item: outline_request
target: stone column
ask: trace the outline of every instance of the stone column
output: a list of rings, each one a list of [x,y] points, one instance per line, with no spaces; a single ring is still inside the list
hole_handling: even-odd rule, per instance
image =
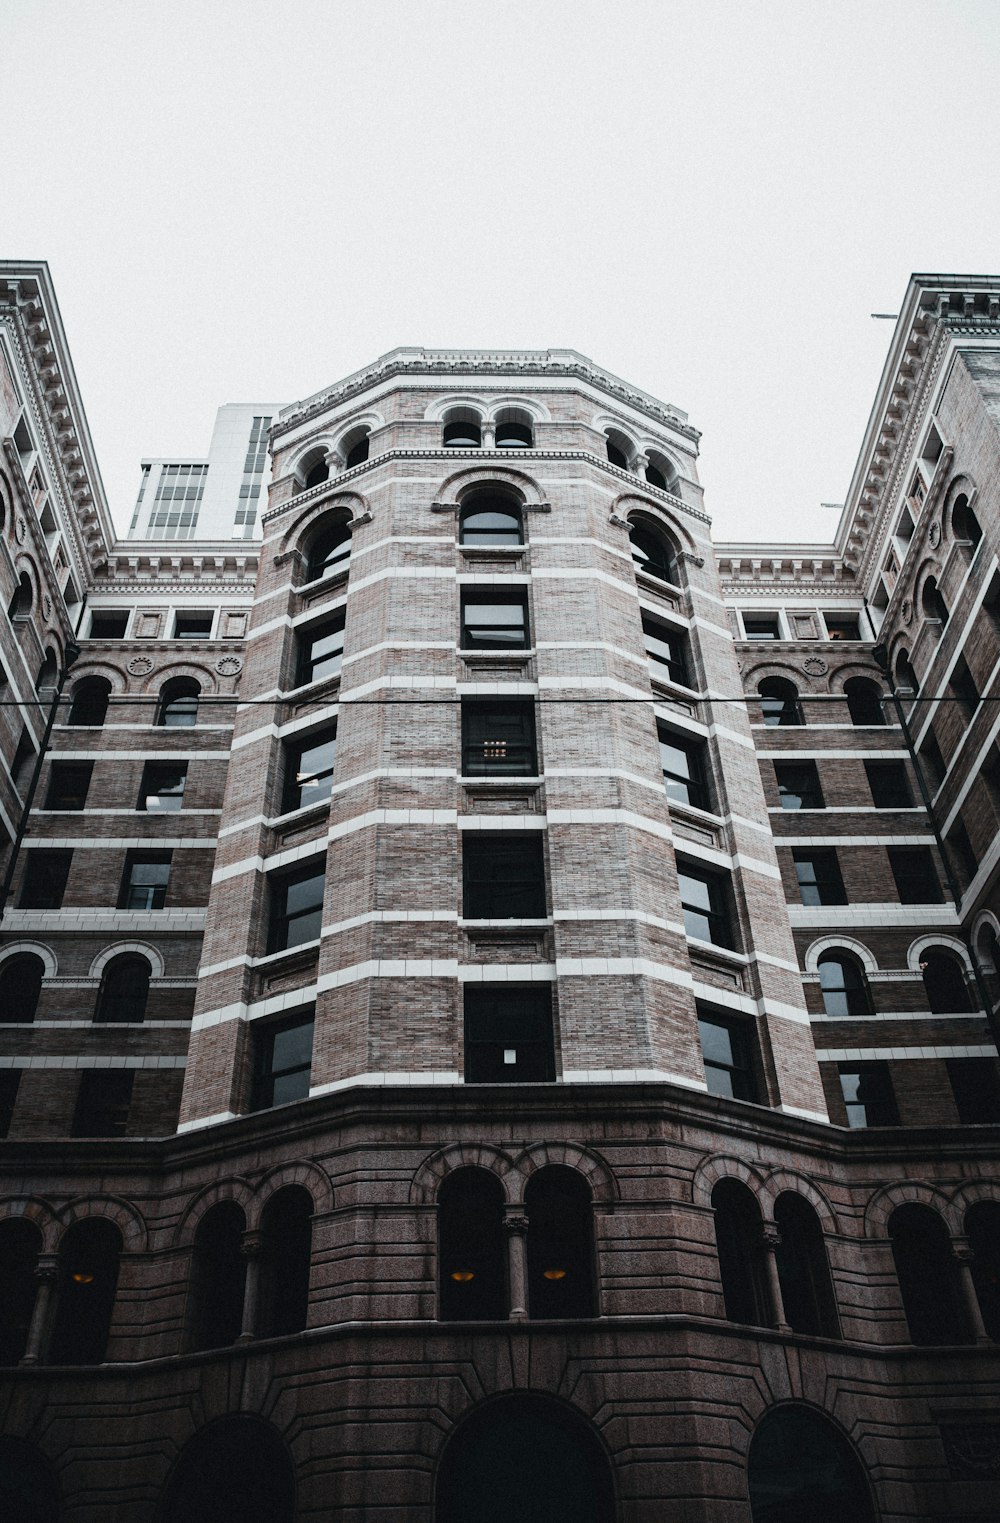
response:
[[[972,1273],[972,1265],[975,1257],[973,1249],[966,1239],[958,1239],[953,1244],[953,1252],[959,1268],[959,1285],[966,1318],[967,1327],[972,1330],[975,1344],[988,1344],[992,1342],[985,1327]]]
[[[765,1266],[775,1326],[778,1331],[789,1334],[792,1330],[785,1318],[783,1299],[778,1271],[776,1252],[781,1243],[781,1233],[774,1223],[765,1223],[762,1228],[762,1241],[764,1250]]]
[[[40,1257],[35,1273],[37,1288],[24,1354],[20,1361],[20,1365],[31,1366],[39,1363],[45,1350],[48,1339],[54,1288],[58,1278],[58,1262],[55,1255],[46,1255]]]
[[[483,421],[481,428],[481,447],[484,449],[496,449],[495,438],[496,426],[493,420]]]
[[[508,1247],[508,1273],[509,1315],[511,1320],[527,1320],[527,1243],[528,1219],[516,1208],[509,1214],[505,1215],[504,1224]]]
[[[243,1234],[240,1250],[246,1265],[242,1326],[237,1342],[242,1343],[252,1341],[256,1334],[259,1288],[259,1268],[261,1241],[259,1232],[249,1230]]]

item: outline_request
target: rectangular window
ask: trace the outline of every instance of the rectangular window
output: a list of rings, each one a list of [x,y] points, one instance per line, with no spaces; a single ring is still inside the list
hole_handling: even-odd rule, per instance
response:
[[[73,852],[42,849],[29,851],[18,904],[20,908],[41,909],[59,909],[62,905]]]
[[[966,717],[971,718],[975,713],[980,701],[980,696],[977,685],[964,658],[960,655],[957,659],[952,672],[949,684],[953,696]]]
[[[899,1125],[899,1115],[888,1066],[882,1061],[839,1067],[840,1083],[850,1128]]]
[[[825,905],[844,905],[848,901],[835,849],[794,850],[793,855],[802,904],[810,906]]]
[[[181,640],[206,640],[211,638],[214,616],[212,612],[204,613],[176,613],[174,623],[173,638]]]
[[[308,1097],[310,1085],[314,1027],[314,1011],[311,1007],[277,1023],[267,1024],[254,1031],[254,1077],[251,1109],[256,1110],[268,1109]]]
[[[741,1100],[754,1101],[757,1097],[752,1061],[752,1045],[750,1029],[746,1022],[699,1008],[698,1025],[707,1083],[709,1092]]]
[[[129,618],[129,611],[96,610],[91,613],[89,635],[92,639],[121,639],[125,637]]]
[[[862,638],[860,630],[860,619],[858,614],[850,614],[826,612],[824,616],[828,639],[832,641],[858,641]]]
[[[297,685],[303,685],[340,675],[344,648],[345,626],[345,616],[342,612],[320,625],[302,631],[299,637],[299,659],[297,677]]]
[[[686,934],[690,937],[724,947],[732,947],[732,934],[728,909],[728,896],[725,881],[720,875],[686,863],[678,863],[678,878]]]
[[[907,904],[942,902],[943,894],[930,847],[888,847],[887,852],[900,903]]]
[[[878,809],[913,808],[913,798],[905,764],[897,761],[868,761],[864,763],[873,802]]]
[[[979,863],[963,820],[958,818],[947,836],[947,843],[958,870],[958,875],[966,885],[974,879],[979,869]]]
[[[820,783],[817,765],[814,761],[800,762],[775,762],[774,767],[781,807],[786,810],[821,809],[826,806]]]
[[[282,808],[286,812],[327,801],[331,794],[336,752],[336,726],[294,744],[287,744],[285,750],[285,780]]]
[[[461,644],[463,649],[500,649],[525,648],[529,646],[527,595],[525,588],[505,589],[493,586],[486,587],[463,588],[461,598]]]
[[[120,1137],[126,1134],[132,1094],[134,1075],[133,1071],[114,1069],[95,1069],[81,1073],[71,1136],[83,1138],[99,1138]]]
[[[9,1134],[12,1123],[20,1079],[20,1070],[8,1070],[0,1074],[0,1137],[5,1137]]]
[[[549,1082],[556,1078],[550,987],[515,987],[466,984],[464,997],[465,1027],[465,1081],[471,1083]]]
[[[176,812],[182,808],[188,764],[181,762],[171,762],[161,763],[147,762],[144,766],[137,809],[150,812]]]
[[[705,749],[703,743],[680,737],[662,724],[657,725],[662,772],[668,799],[707,811],[711,807],[704,762]]]
[[[974,1059],[946,1059],[946,1065],[960,1122],[964,1124],[988,1124],[1000,1121],[1000,1079],[995,1058]]]
[[[691,685],[690,681],[684,635],[647,614],[643,614],[641,623],[644,636],[645,649],[650,662],[651,676],[656,680],[663,680],[687,687]]]
[[[319,938],[321,929],[325,876],[325,860],[315,861],[291,873],[275,875],[271,883],[271,909],[268,948],[269,953],[285,950]]]
[[[158,910],[164,908],[170,873],[171,857],[170,852],[152,853],[128,852],[118,902],[119,908],[143,911]]]
[[[47,810],[78,811],[84,810],[94,764],[90,763],[55,763],[51,766],[44,808]]]
[[[465,831],[463,842],[464,918],[469,919],[544,919],[546,911],[542,832],[513,831],[501,836]]]
[[[502,702],[462,700],[462,776],[533,776],[537,774],[537,760],[533,700],[513,700]]]
[[[743,612],[743,620],[745,639],[756,641],[779,641],[782,637],[780,619],[778,613],[759,613]]]
[[[943,782],[947,770],[940,747],[932,730],[924,740],[918,753],[920,760],[924,763],[932,788],[937,788]]]

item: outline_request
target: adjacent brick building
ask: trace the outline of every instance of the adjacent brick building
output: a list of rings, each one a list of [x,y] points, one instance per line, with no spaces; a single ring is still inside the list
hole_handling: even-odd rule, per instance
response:
[[[47,268],[0,264],[1,812],[11,890],[0,930],[0,1414],[3,1515],[33,1523],[205,1519],[503,1523],[503,1519],[654,1520],[992,1519],[1000,1464],[1000,1079],[996,1043],[1000,758],[1000,280],[919,275],[911,281],[834,544],[713,545],[697,472],[698,434],[684,415],[570,352],[400,351],[274,417],[262,539],[244,511],[237,539],[114,539]]]

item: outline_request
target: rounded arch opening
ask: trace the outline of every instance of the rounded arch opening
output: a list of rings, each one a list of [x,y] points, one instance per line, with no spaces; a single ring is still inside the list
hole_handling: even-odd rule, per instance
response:
[[[85,678],[74,687],[68,721],[71,726],[92,727],[99,727],[104,724],[112,691],[111,683],[105,678],[95,676]]]
[[[970,558],[974,557],[982,537],[982,529],[966,493],[962,492],[954,500],[951,517],[953,537],[967,548]]]
[[[919,967],[923,980],[929,1011],[934,1014],[969,1013],[973,1007],[963,965],[956,955],[942,947],[925,947],[920,954]]]
[[[935,576],[928,576],[924,582],[921,593],[921,607],[925,617],[939,622],[943,628],[947,625],[949,618],[949,611]]]
[[[45,971],[45,964],[41,958],[31,953],[20,953],[0,964],[0,1023],[28,1023],[34,1021]]]
[[[25,1354],[36,1293],[35,1271],[42,1246],[41,1232],[35,1223],[23,1217],[0,1221],[0,1366],[15,1367]]]
[[[300,490],[308,490],[327,482],[331,473],[326,449],[318,446],[308,452],[299,463],[296,473],[301,484]]]
[[[797,1335],[839,1337],[839,1321],[823,1231],[815,1209],[804,1197],[792,1190],[779,1195],[774,1208],[774,1220],[781,1236],[775,1253],[785,1319]]]
[[[859,960],[851,953],[838,949],[831,949],[820,956],[817,965],[825,1014],[833,1018],[868,1015],[872,1013],[872,1003],[866,973]]]
[[[111,959],[103,970],[94,1016],[95,1023],[141,1023],[145,1017],[150,984],[151,970],[148,960],[139,954],[125,953]]]
[[[649,451],[644,473],[646,482],[675,496],[678,495],[679,481],[677,470],[669,459],[659,451]]]
[[[191,1284],[191,1320],[192,1346],[196,1351],[230,1346],[236,1342],[242,1326],[246,1273],[246,1262],[242,1254],[242,1244],[246,1223],[244,1212],[235,1201],[225,1200],[209,1209],[198,1224],[193,1245]]]
[[[928,1346],[957,1344],[965,1341],[957,1284],[957,1267],[947,1226],[942,1217],[930,1207],[911,1201],[896,1208],[887,1222],[899,1287],[911,1340],[914,1344]]]
[[[489,1401],[466,1418],[448,1439],[439,1462],[436,1491],[435,1523],[571,1523],[613,1523],[615,1512],[613,1477],[609,1459],[592,1425],[566,1404],[536,1393],[518,1393]]]
[[[39,693],[46,692],[50,693],[55,689],[58,679],[58,659],[55,651],[50,646],[46,651],[38,673],[35,686]]]
[[[463,1166],[445,1176],[438,1194],[439,1306],[441,1320],[501,1320],[507,1316],[507,1299],[503,1221],[504,1195],[501,1181],[492,1171],[476,1166]]]
[[[496,416],[495,425],[495,446],[499,449],[529,449],[534,448],[533,419],[526,410],[512,406],[508,406],[500,409]]]
[[[804,722],[797,688],[790,680],[772,675],[759,682],[757,691],[760,698],[763,723],[767,726],[802,726]]]
[[[771,1308],[763,1257],[763,1223],[759,1205],[752,1191],[739,1180],[729,1177],[718,1181],[712,1192],[711,1202],[715,1215],[715,1230],[726,1317],[729,1321],[754,1326],[769,1326],[772,1320]]]
[[[679,553],[677,543],[659,525],[642,516],[636,515],[629,518],[629,535],[632,558],[636,571],[650,576],[675,586],[679,585]]]
[[[158,703],[156,722],[158,726],[179,728],[194,727],[197,723],[201,687],[195,679],[187,677],[177,677],[166,682],[160,692]]]
[[[289,1335],[303,1330],[307,1325],[311,1260],[313,1200],[308,1191],[301,1185],[289,1185],[280,1189],[268,1199],[261,1214],[260,1301],[258,1333],[264,1337]]]
[[[371,431],[367,425],[359,425],[348,432],[340,442],[340,449],[343,459],[345,469],[350,469],[369,460]]]
[[[608,462],[624,470],[630,470],[635,453],[635,448],[630,439],[622,432],[613,428],[605,430],[606,450]]]
[[[748,1459],[748,1486],[753,1523],[831,1523],[877,1523],[867,1474],[852,1444],[827,1417],[801,1403],[788,1403],[768,1411],[753,1434]]]
[[[465,449],[477,449],[482,447],[482,430],[481,415],[473,408],[466,406],[451,408],[445,415],[443,431],[443,443],[446,448]]]
[[[122,1244],[121,1232],[113,1223],[104,1217],[90,1217],[73,1222],[64,1235],[59,1250],[58,1301],[50,1352],[50,1364],[89,1365],[101,1363],[105,1357],[116,1293]]]
[[[338,573],[344,573],[349,569],[352,545],[352,530],[349,522],[342,512],[321,521],[308,540],[306,555],[306,580],[309,582]]]
[[[906,648],[902,648],[897,655],[894,668],[896,685],[899,690],[917,694],[919,687],[919,682],[911,662],[909,654]]]
[[[25,618],[30,615],[34,598],[32,583],[26,572],[21,572],[8,607],[8,617],[12,620],[16,618]]]
[[[881,688],[874,680],[862,677],[853,677],[844,682],[844,691],[852,724],[856,726],[873,726],[884,727],[886,721],[882,705],[883,695]]]
[[[477,546],[520,545],[524,543],[523,507],[513,494],[493,487],[481,487],[464,495],[459,511],[459,540],[462,545]]]
[[[262,1419],[247,1415],[223,1417],[196,1433],[183,1449],[168,1480],[157,1515],[157,1523],[291,1523],[295,1516],[295,1473],[288,1450],[276,1430]]]
[[[586,1318],[596,1316],[596,1299],[592,1194],[586,1178],[575,1169],[561,1164],[546,1165],[531,1176],[524,1193],[528,1222],[527,1254],[528,1268],[528,1307],[530,1318]]]
[[[0,1437],[0,1515],[6,1523],[58,1523],[62,1509],[59,1484],[53,1464],[32,1444],[24,1438],[8,1435]]]
[[[1000,1343],[1000,1200],[983,1200],[972,1205],[966,1213],[964,1225],[972,1257],[971,1264],[973,1281],[985,1329],[989,1337],[995,1342]]]

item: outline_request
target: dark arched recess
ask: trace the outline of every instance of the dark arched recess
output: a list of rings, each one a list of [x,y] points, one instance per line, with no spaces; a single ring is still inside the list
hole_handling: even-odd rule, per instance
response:
[[[591,1424],[569,1407],[546,1396],[531,1393],[505,1396],[482,1405],[457,1427],[444,1449],[437,1476],[435,1523],[614,1523],[615,1509],[611,1464]]]
[[[291,1459],[281,1438],[269,1424],[256,1417],[243,1415],[219,1419],[198,1432],[183,1449],[169,1478],[157,1515],[157,1523],[295,1523],[295,1475]]]
[[[1,1436],[0,1441],[0,1516],[4,1523],[58,1523],[61,1509],[59,1487],[53,1466],[28,1440],[13,1436]]]
[[[828,1418],[804,1404],[788,1403],[772,1409],[759,1424],[752,1438],[748,1463],[748,1483],[753,1523],[878,1523],[868,1479],[852,1444]]]

